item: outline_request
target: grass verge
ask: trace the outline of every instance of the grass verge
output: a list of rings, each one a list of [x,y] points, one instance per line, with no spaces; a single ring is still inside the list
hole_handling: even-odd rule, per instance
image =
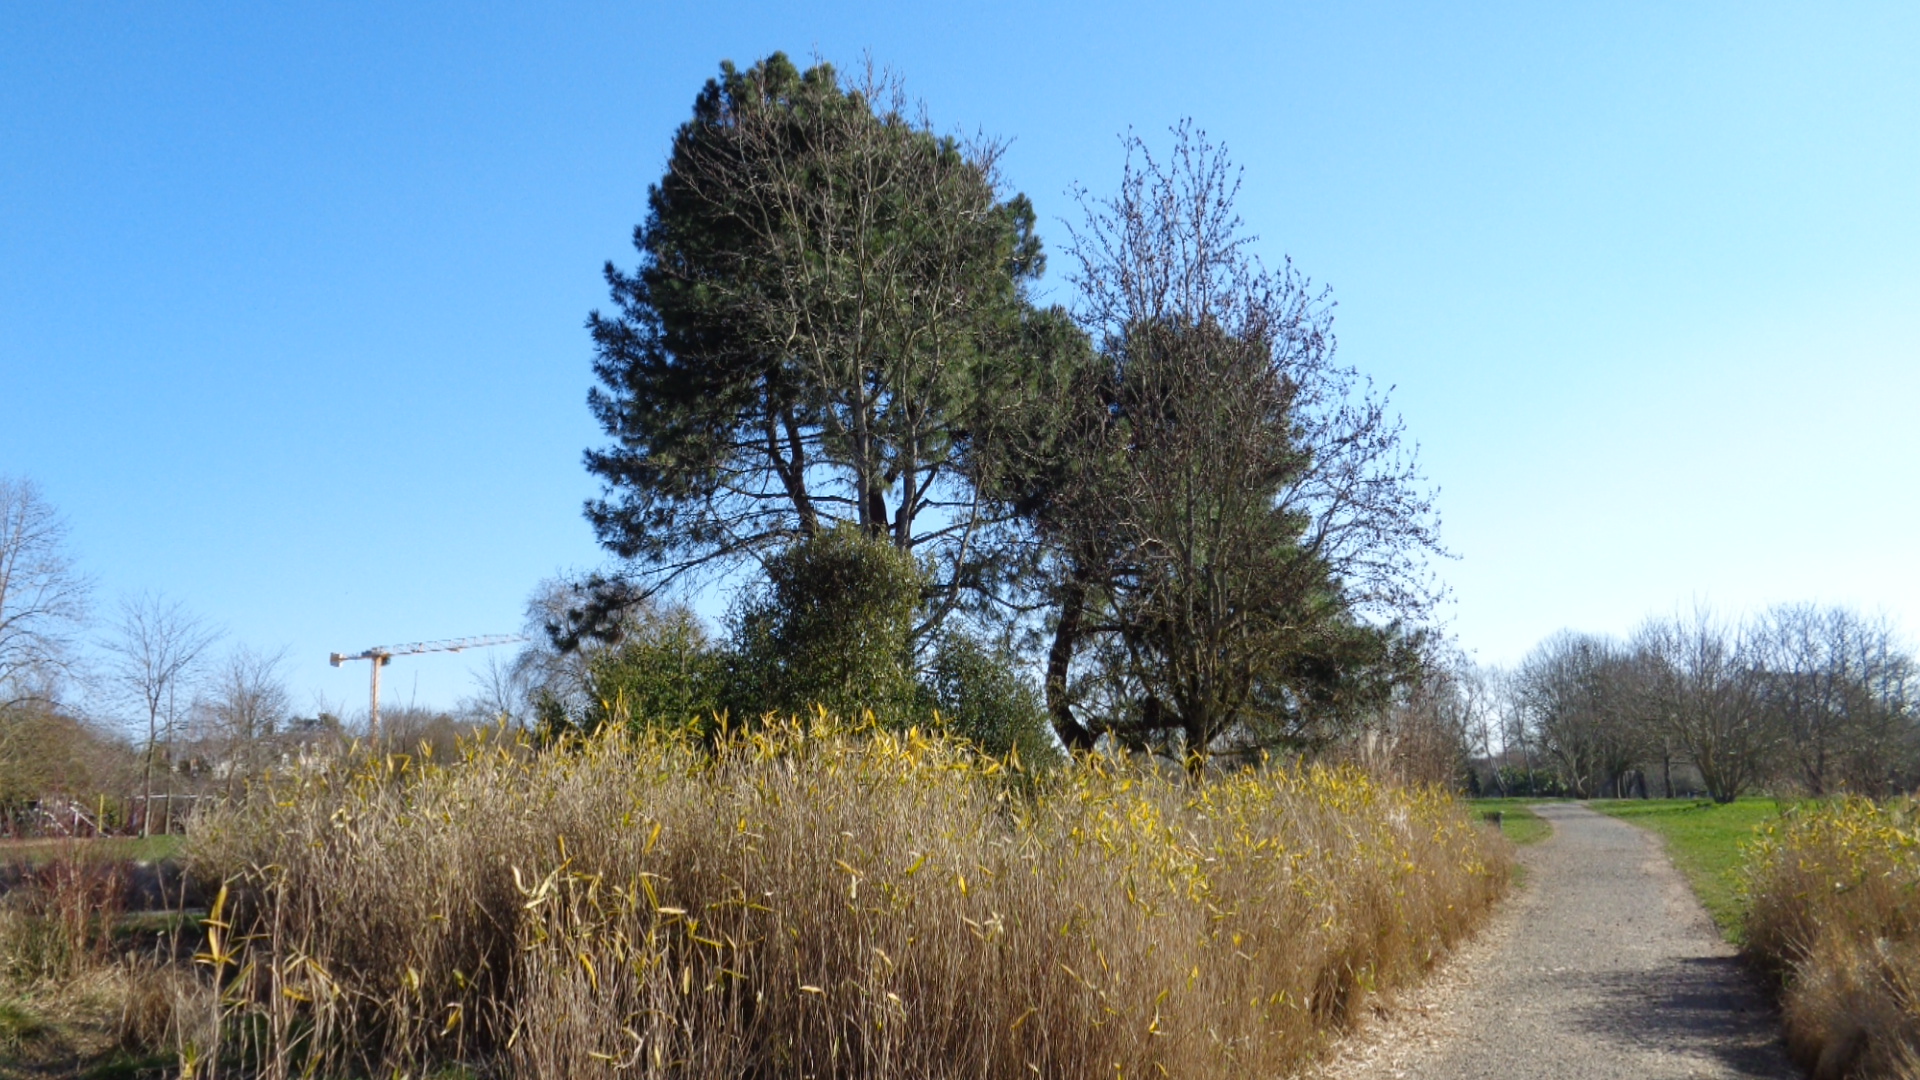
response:
[[[117,863],[137,862],[152,863],[164,861],[177,855],[185,838],[178,835],[158,835],[147,837],[53,838],[17,840],[0,840],[0,864],[10,864],[27,868],[37,868],[56,862]]]
[[[1472,811],[1489,820],[1492,814],[1499,813],[1502,833],[1509,841],[1517,845],[1527,845],[1545,840],[1552,832],[1550,824],[1531,810],[1530,806],[1543,800],[1519,798],[1485,798],[1468,800],[1468,805]]]
[[[1745,861],[1744,847],[1756,838],[1757,830],[1779,817],[1782,804],[1772,798],[1748,798],[1725,804],[1686,799],[1592,800],[1584,805],[1641,827],[1661,837],[1671,861],[1681,872],[1725,939],[1734,944],[1742,943],[1745,911],[1742,895],[1742,871]]]

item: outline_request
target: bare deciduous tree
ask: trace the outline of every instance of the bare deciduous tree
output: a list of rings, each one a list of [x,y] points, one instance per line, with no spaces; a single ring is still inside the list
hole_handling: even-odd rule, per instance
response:
[[[1534,743],[1551,761],[1569,790],[1582,799],[1621,791],[1628,774],[1644,752],[1643,732],[1624,681],[1628,673],[1628,657],[1614,642],[1594,636],[1562,631],[1541,644],[1522,663],[1509,685]]]
[[[261,652],[243,645],[231,650],[212,673],[197,706],[206,722],[206,733],[219,757],[229,795],[243,779],[260,771],[276,753],[274,740],[291,716],[291,699],[280,670],[287,651]]]
[[[1506,747],[1501,707],[1499,674],[1480,665],[1464,653],[1455,649],[1441,671],[1446,683],[1444,700],[1471,766],[1476,758],[1489,768],[1492,788],[1505,796],[1499,770],[1500,759]],[[1478,784],[1476,769],[1473,784]]]
[[[67,552],[67,526],[58,514],[42,497],[31,481],[0,476],[0,709],[32,700],[45,700],[52,682],[65,671],[70,660],[71,634],[80,628],[87,612],[90,583],[74,569]]]
[[[531,719],[532,670],[529,664],[516,659],[502,660],[497,653],[489,652],[484,658],[482,668],[472,674],[473,692],[461,702],[459,713],[474,723],[501,724],[521,728],[527,727]],[[550,652],[544,645],[528,651]]]
[[[220,633],[176,601],[169,601],[156,594],[142,593],[122,599],[114,631],[104,645],[112,657],[112,678],[124,695],[139,708],[145,721],[142,834],[150,834],[154,771],[164,733],[170,746],[183,701],[191,699],[191,677],[207,649],[219,638]],[[169,761],[169,794],[171,790],[171,765]]]
[[[1082,302],[1076,316],[1095,349],[1056,353],[1063,365],[1019,406],[1029,411],[982,460],[983,486],[1017,509],[1041,540],[1055,614],[1046,681],[1049,710],[1063,742],[1082,749],[1102,726],[1142,743],[1204,755],[1221,740],[1258,745],[1267,733],[1311,728],[1311,714],[1350,699],[1377,706],[1386,696],[1362,672],[1386,668],[1396,654],[1396,633],[1366,619],[1418,621],[1435,598],[1424,560],[1439,552],[1434,514],[1396,420],[1356,374],[1334,363],[1330,303],[1289,265],[1276,274],[1262,267],[1233,208],[1239,178],[1221,149],[1184,124],[1164,165],[1133,138],[1118,194],[1092,203],[1070,249]],[[1075,701],[1112,700],[1117,680],[1123,714],[1078,717]],[[1101,687],[1068,686],[1077,670]]]
[[[1689,759],[1715,802],[1730,802],[1761,779],[1768,768],[1777,741],[1763,707],[1758,659],[1749,636],[1739,627],[1725,622],[1703,606],[1689,615],[1649,621],[1634,637],[1634,649],[1648,663],[1646,692],[1651,723],[1670,737],[1673,746]]]
[[[1463,656],[1449,649],[1437,649],[1403,685],[1360,742],[1374,775],[1389,775],[1404,784],[1427,784],[1449,787],[1473,781],[1472,757],[1484,751],[1490,736],[1490,703],[1483,674]]]
[[[1757,661],[1763,669],[1759,691],[1768,714],[1782,740],[1785,762],[1797,783],[1816,798],[1840,789],[1876,794],[1889,790],[1914,766],[1916,753],[1915,691],[1920,688],[1913,661],[1886,618],[1870,618],[1845,608],[1796,604],[1773,607],[1760,618],[1753,634]]]

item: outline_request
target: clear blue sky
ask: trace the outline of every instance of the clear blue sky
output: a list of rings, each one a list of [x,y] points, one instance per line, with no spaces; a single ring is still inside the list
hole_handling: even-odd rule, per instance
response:
[[[98,582],[102,609],[131,588],[165,591],[259,647],[289,646],[296,694],[361,707],[366,672],[326,668],[328,650],[516,629],[524,597],[541,577],[599,561],[578,507],[593,492],[579,457],[599,436],[584,406],[591,354],[581,320],[604,301],[602,261],[633,262],[629,235],[695,93],[723,57],[746,63],[776,48],[852,66],[864,52],[897,69],[940,126],[1012,138],[1007,178],[1033,198],[1056,245],[1073,183],[1109,188],[1129,125],[1152,138],[1190,114],[1246,166],[1243,210],[1269,260],[1286,254],[1337,294],[1342,355],[1393,391],[1442,499],[1454,630],[1484,661],[1508,662],[1563,625],[1613,633],[1699,597],[1736,611],[1791,598],[1855,603],[1920,630],[1920,423],[1920,5],[1901,3],[1056,4],[1028,2],[955,5],[6,4],[0,24],[0,472],[31,477],[72,522],[76,556]],[[467,690],[466,657],[402,660],[387,671],[388,698],[449,705]]]

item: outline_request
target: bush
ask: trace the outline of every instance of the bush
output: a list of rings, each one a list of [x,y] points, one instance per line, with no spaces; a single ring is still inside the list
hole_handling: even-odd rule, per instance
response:
[[[1035,766],[1059,761],[1061,754],[1037,691],[1020,677],[1011,658],[960,631],[942,633],[922,683],[931,708],[941,716],[950,732],[999,757],[1014,752],[1021,761]]]
[[[0,705],[0,825],[25,826],[35,821],[34,807],[47,796],[66,796],[92,808],[103,794],[117,803],[126,791],[137,788],[138,757],[132,747],[94,725],[36,701],[20,705]]]
[[[1920,1076],[1920,816],[1911,802],[1880,804],[1852,797],[1844,801],[1791,808],[1765,830],[1751,851],[1746,883],[1751,901],[1745,927],[1748,950],[1780,975],[1789,1046],[1816,1077]]]
[[[1010,764],[922,730],[847,729],[820,715],[808,723],[778,721],[704,745],[684,734],[603,735],[566,754],[536,754],[514,745],[477,745],[460,766],[377,760],[296,777],[197,819],[188,856],[200,876],[233,880],[221,977],[230,1008],[224,1057],[268,1063],[268,1073],[416,1075],[457,1061],[496,1076],[897,1077],[1281,1074],[1302,1062],[1378,988],[1409,979],[1479,919],[1507,881],[1505,846],[1441,792],[1381,787],[1353,770],[1253,769],[1197,785],[1124,760],[1090,759],[1036,784],[1009,783]]]
[[[1496,790],[1508,796],[1519,797],[1555,798],[1567,796],[1567,790],[1557,774],[1547,769],[1528,769],[1510,765],[1501,767],[1498,771]]]
[[[766,563],[767,584],[743,604],[735,617],[735,655],[729,681],[729,711],[743,718],[769,710],[786,715],[802,714],[817,706],[843,716],[869,710],[886,725],[903,728],[914,712],[918,695],[913,673],[911,641],[925,578],[912,556],[850,525],[841,525],[788,547]]]
[[[708,639],[697,615],[687,607],[645,608],[631,615],[620,642],[595,651],[585,660],[584,706],[575,717],[550,698],[539,711],[542,731],[550,738],[565,734],[594,734],[608,726],[634,731],[650,727],[710,726],[716,713],[724,707],[726,658]]]

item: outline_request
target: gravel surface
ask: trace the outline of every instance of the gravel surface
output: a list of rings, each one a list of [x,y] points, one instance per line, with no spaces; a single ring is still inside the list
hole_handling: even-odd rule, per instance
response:
[[[1528,881],[1484,934],[1449,960],[1428,982],[1395,1002],[1318,1074],[1328,1080],[1407,1076],[1424,1080],[1800,1077],[1785,1055],[1776,1012],[1713,926],[1652,835],[1573,804],[1549,804],[1535,809],[1554,826],[1551,838],[1521,850]]]

